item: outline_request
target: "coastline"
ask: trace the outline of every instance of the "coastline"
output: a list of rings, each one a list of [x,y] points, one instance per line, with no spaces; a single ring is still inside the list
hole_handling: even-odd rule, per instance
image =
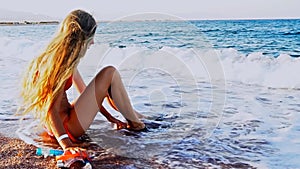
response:
[[[24,25],[48,25],[59,24],[59,21],[0,21],[0,26],[9,26]]]
[[[33,145],[28,144],[21,140],[17,138],[13,138],[4,136],[5,135],[0,134],[0,155],[1,159],[0,164],[0,169],[8,168],[13,169],[17,168],[28,169],[34,168],[39,169],[59,169],[56,165],[55,157],[48,157],[44,158],[43,156],[37,156],[35,153],[37,147]],[[81,146],[87,149],[88,152],[92,152],[96,156],[92,160],[91,165],[92,163],[93,168],[125,168],[129,167],[140,168],[145,168],[145,166],[149,168],[169,168],[166,166],[158,163],[149,159],[136,159],[119,156],[108,152],[104,149],[94,144],[86,144]]]

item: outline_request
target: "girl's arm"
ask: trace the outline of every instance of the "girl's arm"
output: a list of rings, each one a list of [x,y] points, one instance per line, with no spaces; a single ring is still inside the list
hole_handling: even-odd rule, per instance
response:
[[[73,81],[76,88],[79,92],[80,93],[81,93],[85,90],[86,86],[85,82],[84,82],[82,77],[79,72],[77,68],[76,68],[73,74]]]
[[[53,104],[49,110],[48,115],[48,119],[49,119],[48,123],[51,130],[56,138],[57,139],[64,134],[68,134],[67,133],[63,125],[63,120],[60,118],[62,118],[60,114],[60,108],[64,91],[61,89]],[[64,150],[69,147],[72,147],[72,143],[73,144],[69,138],[63,138],[59,143],[60,145]]]

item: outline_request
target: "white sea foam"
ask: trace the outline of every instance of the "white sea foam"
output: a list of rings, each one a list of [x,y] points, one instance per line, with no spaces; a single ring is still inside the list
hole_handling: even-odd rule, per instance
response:
[[[291,89],[300,87],[300,80],[297,75],[297,73],[300,68],[300,58],[294,58],[286,54],[282,54],[276,58],[266,56],[258,52],[247,55],[242,54],[233,48],[216,50],[210,49],[206,50],[175,48],[165,47],[157,51],[150,51],[145,48],[136,47],[122,48],[111,48],[107,45],[96,45],[87,53],[87,57],[93,57],[94,59],[90,61],[83,61],[91,65],[96,64],[94,68],[109,64],[119,66],[124,63],[125,60],[133,58],[140,58],[135,61],[135,63],[131,61],[134,67],[138,67],[140,65],[145,65],[145,61],[150,61],[146,56],[151,57],[151,61],[159,62],[162,64],[161,65],[157,64],[163,68],[165,64],[174,65],[172,73],[180,73],[185,68],[183,67],[178,68],[174,60],[178,60],[197,78],[203,80],[203,79],[207,80],[223,78],[227,81],[232,81],[241,83],[257,85],[274,88],[287,88]],[[224,72],[224,77],[213,74],[217,70]],[[162,59],[170,59],[168,60],[162,61]],[[165,55],[169,55],[169,57],[164,57]],[[215,66],[218,68],[211,68]]]
[[[146,48],[136,47],[119,48],[115,47],[110,47],[106,44],[95,44],[87,53],[86,57],[82,59],[81,68],[94,70],[95,74],[101,66],[110,65],[114,65],[125,69],[126,68],[142,67],[152,62],[152,66],[170,69],[169,73],[176,73],[180,74],[184,68],[193,76],[201,80],[208,80],[212,78],[225,78],[226,81],[233,81],[241,83],[258,85],[275,88],[300,88],[300,80],[296,74],[300,68],[300,62],[299,58],[294,58],[286,54],[282,54],[276,58],[266,56],[259,52],[250,54],[246,56],[240,53],[236,50],[232,48],[215,50],[211,49],[206,50],[178,48],[164,47],[158,50],[151,50]],[[29,60],[40,53],[45,46],[46,41],[37,42],[33,40],[25,39],[20,39],[4,37],[0,39],[0,44],[1,48],[0,53],[0,65],[3,72],[5,68],[5,73],[9,73],[19,74],[23,71],[23,67],[27,64]],[[219,64],[217,69],[224,73],[224,77],[216,77],[219,75],[213,75],[215,68],[210,70],[211,67],[216,66],[216,62]],[[130,62],[127,62],[129,58]],[[182,67],[177,67],[179,65]]]

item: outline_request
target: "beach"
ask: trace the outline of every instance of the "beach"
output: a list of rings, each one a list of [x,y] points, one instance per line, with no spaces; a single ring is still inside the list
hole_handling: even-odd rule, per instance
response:
[[[35,146],[28,144],[21,140],[16,138],[11,138],[0,135],[0,157],[1,159],[0,164],[0,168],[18,169],[22,168],[23,169],[29,169],[33,168],[38,169],[53,169],[58,168],[56,165],[56,161],[54,157],[48,157],[44,158],[44,156],[38,156],[35,154],[36,148]],[[110,153],[106,153],[105,150],[95,145],[93,146],[86,147],[88,151],[92,151],[96,153],[96,157],[92,160],[92,164],[93,168],[115,168],[113,169],[130,167],[135,168],[144,168],[144,165],[140,165],[143,163],[154,168],[168,168],[167,166],[150,161],[140,161],[136,159],[128,158],[115,155]]]
[[[87,51],[80,51],[80,62],[75,66],[87,86],[96,86],[95,80],[104,68],[110,66],[115,67],[121,78],[133,109],[145,117],[140,120],[146,124],[145,130],[137,132],[124,129],[117,130],[115,125],[109,122],[102,113],[97,113],[88,127],[84,116],[91,117],[89,104],[85,111],[76,111],[85,131],[82,143],[74,146],[85,148],[90,155],[92,168],[135,169],[255,169],[300,169],[300,77],[300,19],[299,0],[281,1],[258,1],[248,0],[238,3],[234,0],[220,1],[170,1],[72,1],[62,4],[59,0],[45,1],[30,0],[26,1],[11,0],[1,4],[0,12],[0,169],[15,168],[50,168],[58,169],[55,157],[36,156],[37,148],[61,149],[55,138],[49,136],[43,123],[33,115],[50,112],[24,112],[22,108],[22,90],[27,85],[23,82],[24,76],[34,80],[45,72],[49,74],[50,70],[40,66],[50,62],[57,46],[65,46],[78,40],[90,34],[85,31],[75,39],[75,34],[88,29],[91,22],[87,18],[80,24],[71,23],[67,26],[61,27],[68,22],[67,15],[79,22],[80,18],[68,14],[75,10],[84,10],[93,16],[97,26],[92,28],[94,33],[84,46]],[[76,84],[65,90],[69,102],[75,105],[82,93]],[[116,111],[105,99],[101,104],[112,116],[123,122],[128,122],[123,115],[129,113]],[[49,56],[35,67],[39,73],[28,72],[31,61],[40,56]],[[55,72],[69,72],[69,70],[60,70],[59,63],[52,66]],[[58,49],[56,52],[70,51],[70,55],[77,52],[76,47],[69,50]],[[117,100],[117,109],[124,111],[122,104]],[[45,78],[41,78],[41,83],[52,85]],[[108,92],[115,96],[121,94],[114,90]],[[48,90],[37,87],[36,93]],[[73,31],[66,31],[69,26]],[[63,61],[66,57],[57,60]]]
[[[41,156],[37,156],[35,155],[35,151],[36,147],[31,145],[27,144],[19,139],[6,137],[2,135],[0,137],[0,155],[1,159],[0,164],[0,168],[12,168],[10,169],[19,168],[35,168],[39,169],[48,168],[46,169],[56,168],[56,164],[55,159],[50,157],[46,158],[45,158]]]
[[[300,19],[277,20],[224,20],[113,22],[99,23],[95,36],[95,41],[77,67],[87,85],[104,66],[112,65],[119,70],[134,109],[146,116],[145,123],[151,125],[146,132],[132,132],[125,130],[115,130],[107,120],[99,113],[86,133],[95,145],[86,148],[91,151],[96,150],[97,156],[92,162],[95,168],[169,168],[290,168],[300,168],[300,141],[299,137],[300,125],[300,81],[298,73],[300,68],[299,31]],[[34,168],[45,163],[51,167],[55,166],[55,159],[34,156],[36,146],[48,146],[34,141],[37,136],[36,124],[30,115],[20,122],[21,117],[14,116],[19,104],[18,96],[20,89],[21,76],[31,59],[39,54],[50,41],[58,26],[54,24],[27,24],[16,26],[12,25],[0,26],[0,96],[0,133],[4,136],[1,142],[1,158],[5,166],[20,166],[21,162]],[[71,102],[79,96],[73,85],[66,93]],[[117,118],[124,120],[120,114],[111,109],[105,101],[102,105]],[[10,156],[5,154],[15,154]]]

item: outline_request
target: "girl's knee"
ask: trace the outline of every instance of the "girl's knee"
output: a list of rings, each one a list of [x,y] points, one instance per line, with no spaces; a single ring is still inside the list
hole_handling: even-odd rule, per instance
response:
[[[110,73],[114,73],[116,70],[117,69],[113,66],[108,66],[104,67],[101,71],[102,71]]]
[[[102,71],[105,73],[103,74],[107,74],[111,76],[118,71],[117,70],[114,66],[108,66],[104,67],[101,71]]]
[[[111,79],[116,71],[116,68],[113,66],[108,66],[104,67],[97,75],[97,78],[103,78],[107,79],[105,78]]]

